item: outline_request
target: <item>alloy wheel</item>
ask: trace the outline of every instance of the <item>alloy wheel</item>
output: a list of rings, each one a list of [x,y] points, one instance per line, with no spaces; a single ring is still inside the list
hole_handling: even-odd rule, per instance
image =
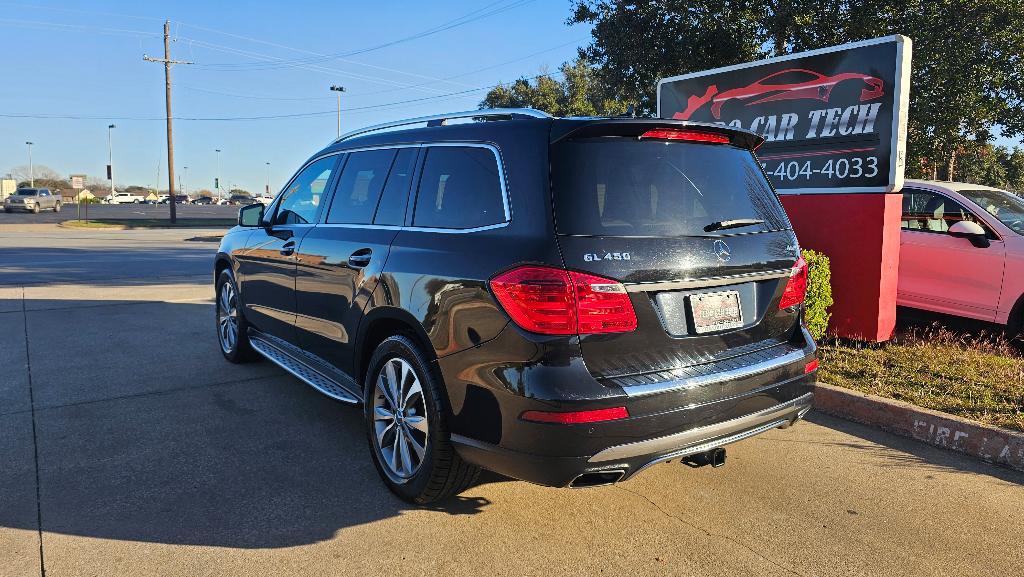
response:
[[[237,345],[238,335],[238,317],[237,300],[233,286],[231,282],[224,282],[221,286],[220,294],[218,298],[217,305],[218,334],[222,350],[229,355]]]
[[[395,357],[387,360],[378,372],[374,385],[372,422],[374,429],[374,444],[385,472],[395,483],[404,483],[416,473],[424,461],[429,440],[429,425],[422,385],[412,365],[403,359]]]

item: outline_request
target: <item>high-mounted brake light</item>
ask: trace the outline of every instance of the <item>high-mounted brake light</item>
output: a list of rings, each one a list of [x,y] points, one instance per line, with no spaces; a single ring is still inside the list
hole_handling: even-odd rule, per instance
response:
[[[807,288],[808,266],[804,259],[800,257],[793,266],[781,299],[780,298],[779,309],[785,309],[798,305],[804,302]]]
[[[524,420],[543,423],[572,424],[591,423],[624,419],[630,417],[626,407],[616,407],[612,408],[569,412],[526,411],[519,417]]]
[[[665,140],[697,142],[723,144],[729,144],[731,141],[728,136],[720,134],[702,131],[664,128],[659,128],[646,131],[639,137],[642,139],[660,139]]]
[[[615,333],[633,331],[637,326],[636,315],[624,286],[617,281],[589,274],[549,267],[528,265],[519,267],[498,275],[489,282],[498,301],[515,323],[523,329],[536,333],[554,335]]]

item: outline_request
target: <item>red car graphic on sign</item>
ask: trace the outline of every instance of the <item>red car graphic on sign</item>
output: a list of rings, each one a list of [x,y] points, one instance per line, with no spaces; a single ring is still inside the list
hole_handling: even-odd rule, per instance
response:
[[[721,107],[730,100],[751,101],[745,102],[747,106],[765,102],[785,100],[813,99],[828,102],[832,91],[840,82],[851,80],[859,80],[865,83],[866,87],[861,89],[860,102],[878,98],[884,95],[884,82],[877,77],[856,73],[840,73],[830,77],[807,69],[786,69],[767,76],[747,86],[728,90],[719,93],[715,85],[709,86],[703,96],[689,96],[687,110],[674,114],[674,118],[687,120],[695,112],[709,102],[712,102],[711,111],[715,119],[721,119]],[[779,82],[780,76],[802,76],[807,80]]]

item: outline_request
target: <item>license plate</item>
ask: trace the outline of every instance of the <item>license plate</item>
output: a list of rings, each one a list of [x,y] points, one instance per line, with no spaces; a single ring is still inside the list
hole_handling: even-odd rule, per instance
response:
[[[743,322],[740,303],[739,291],[724,291],[720,292],[693,295],[689,297],[695,332],[699,334],[743,327]]]

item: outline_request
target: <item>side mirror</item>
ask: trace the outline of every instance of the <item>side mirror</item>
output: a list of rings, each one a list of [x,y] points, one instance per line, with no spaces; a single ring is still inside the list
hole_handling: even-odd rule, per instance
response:
[[[265,208],[262,204],[245,205],[241,207],[238,214],[238,226],[245,227],[253,227],[260,226]]]
[[[980,248],[986,248],[990,246],[990,242],[984,230],[979,224],[969,221],[959,221],[950,226],[948,230],[948,235],[958,238],[964,238],[970,241],[973,246]]]

